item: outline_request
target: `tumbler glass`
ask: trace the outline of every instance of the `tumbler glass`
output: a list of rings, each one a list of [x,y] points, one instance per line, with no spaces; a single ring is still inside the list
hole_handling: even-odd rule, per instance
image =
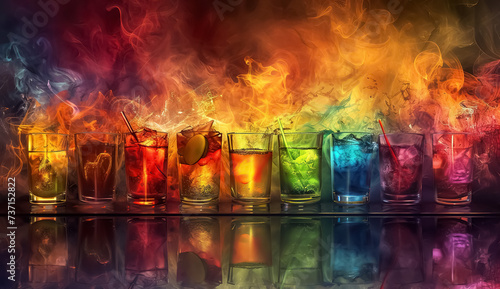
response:
[[[53,133],[32,133],[27,135],[28,139],[28,178],[30,197],[30,202],[34,204],[55,204],[62,203],[66,201],[68,165],[68,158],[67,154],[68,144],[68,135]]]
[[[272,160],[272,134],[254,133],[229,133],[228,137],[230,168],[230,173],[231,191],[233,200],[238,203],[247,204],[268,203],[270,198]]]
[[[340,204],[363,204],[368,203],[370,187],[371,168],[373,157],[373,153],[376,147],[373,134],[362,132],[342,132],[332,134],[333,144],[330,151],[333,183],[333,201]]]
[[[395,134],[379,135],[379,166],[382,200],[387,203],[394,204],[415,204],[419,202],[421,198],[422,176],[424,149],[424,135],[420,134],[400,133],[402,134]]]
[[[146,130],[136,133],[139,143],[131,133],[127,134],[125,138],[125,166],[127,178],[128,200],[134,204],[147,205],[153,205],[165,202],[167,193],[167,175],[166,177],[168,158],[168,134],[163,132],[158,132],[150,130]]]
[[[75,139],[77,162],[79,199],[84,202],[108,202],[114,200],[116,182],[118,143],[120,138],[120,134],[93,132],[91,133],[79,133],[75,134]]]
[[[299,204],[319,202],[321,195],[321,172],[322,148],[323,134],[316,132],[304,132],[302,133],[286,133],[278,136],[279,148],[280,180],[282,201],[286,203],[295,203]]]
[[[177,137],[178,167],[179,177],[180,198],[182,202],[190,204],[203,204],[215,202],[219,199],[221,159],[222,135],[219,131],[195,131],[194,130],[178,132]]]
[[[473,177],[472,141],[470,135],[466,133],[433,133],[433,164],[435,187],[435,197],[437,203],[448,205],[458,205],[470,203],[472,194],[471,184]]]

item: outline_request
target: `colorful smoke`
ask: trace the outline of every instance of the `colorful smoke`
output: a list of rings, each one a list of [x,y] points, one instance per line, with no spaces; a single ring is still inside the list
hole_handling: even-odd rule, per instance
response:
[[[138,1],[108,1],[45,0],[35,4],[31,1],[8,1],[2,4],[2,71],[2,131],[10,137],[3,139],[1,152],[10,151],[1,162],[1,176],[20,173],[23,159],[19,132],[48,131],[71,133],[83,131],[127,131],[117,112],[125,110],[134,127],[147,127],[171,133],[212,120],[219,131],[260,131],[276,129],[276,118],[282,118],[286,127],[295,130],[378,130],[377,119],[382,119],[388,131],[428,132],[447,130],[479,132],[497,130],[499,113],[500,46],[494,21],[500,10],[496,1],[463,0],[459,1],[407,1],[403,0],[371,1],[304,0],[274,1]]]

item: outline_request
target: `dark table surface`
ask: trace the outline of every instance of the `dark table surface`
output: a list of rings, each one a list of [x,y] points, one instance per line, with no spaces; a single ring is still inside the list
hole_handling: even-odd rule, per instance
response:
[[[1,218],[1,227],[7,229],[0,239],[0,277],[2,288],[238,288],[242,287],[281,288],[293,286],[323,288],[447,288],[500,288],[500,220],[497,216],[444,214],[431,216],[417,215],[345,214],[336,216],[328,214],[296,214],[287,215],[203,214],[163,215],[141,214],[115,215],[36,214],[15,216],[15,226],[7,223],[7,218]],[[14,271],[9,273],[9,260],[14,253],[16,257]],[[15,277],[15,281],[8,280],[12,272]]]
[[[487,191],[475,191],[470,206],[443,206],[433,203],[431,187],[424,187],[422,203],[414,206],[393,206],[381,203],[377,191],[372,191],[370,204],[363,206],[342,207],[334,204],[327,198],[318,203],[310,205],[283,205],[275,198],[269,205],[243,206],[228,202],[205,206],[191,206],[169,201],[165,204],[151,207],[129,205],[123,197],[114,203],[101,205],[84,204],[70,197],[65,205],[43,207],[29,204],[27,194],[19,194],[14,205],[15,215],[8,215],[7,201],[0,199],[0,229],[0,288],[273,288],[494,288],[500,288],[500,210],[498,192],[491,188]],[[9,271],[12,255],[15,259],[14,271]]]

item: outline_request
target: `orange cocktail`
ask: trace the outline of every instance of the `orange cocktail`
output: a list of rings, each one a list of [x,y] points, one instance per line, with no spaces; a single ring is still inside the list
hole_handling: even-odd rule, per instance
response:
[[[228,133],[230,161],[231,189],[233,199],[235,202],[248,204],[259,203],[266,203],[270,201],[271,174],[272,170],[272,154],[271,139],[272,135],[259,133]]]

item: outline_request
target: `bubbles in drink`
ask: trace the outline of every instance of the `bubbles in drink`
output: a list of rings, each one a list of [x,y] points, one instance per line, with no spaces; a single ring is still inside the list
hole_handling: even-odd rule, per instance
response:
[[[29,161],[28,163],[29,167],[30,191],[33,195],[44,198],[52,198],[57,196],[66,192],[67,168],[67,164],[66,151],[58,151],[54,152],[29,152]]]
[[[280,152],[280,161],[281,177],[284,181],[282,181],[282,194],[289,195],[312,195],[319,194],[321,190],[320,186],[321,150],[316,148],[308,148],[300,149],[290,148],[286,149],[281,147]]]
[[[379,150],[380,158],[380,174],[383,193],[391,198],[402,199],[407,198],[411,199],[411,196],[417,196],[421,188],[423,153],[419,147],[415,146],[400,146],[394,145],[390,147],[386,145],[381,145]],[[391,149],[396,156],[398,161],[395,160],[392,154]]]
[[[472,148],[467,138],[467,135],[461,134],[443,134],[438,137],[434,134],[433,157],[433,164],[435,184],[437,201],[446,203],[463,202],[470,202],[471,189],[470,185],[473,176],[472,171],[473,166],[472,161]]]
[[[212,122],[193,128],[187,128],[177,134],[177,144],[181,200],[192,203],[203,202],[209,202],[217,199],[219,195],[220,181],[220,166],[222,142],[222,134],[212,128]]]
[[[127,178],[128,196],[130,201],[136,204],[156,204],[164,202],[166,198],[166,191],[167,179],[166,175],[168,158],[168,133],[159,133],[154,130],[145,128],[136,133],[139,143],[132,134],[127,135],[125,149],[125,166]]]

